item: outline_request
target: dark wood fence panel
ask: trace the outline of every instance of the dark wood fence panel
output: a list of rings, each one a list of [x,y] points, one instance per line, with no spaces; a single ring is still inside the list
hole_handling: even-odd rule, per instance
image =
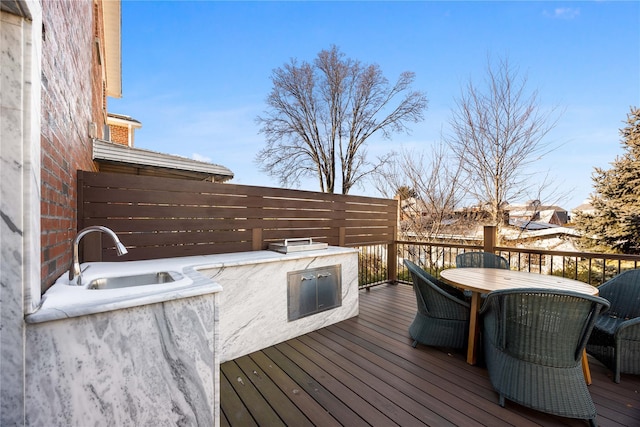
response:
[[[268,248],[269,243],[291,238],[307,238],[339,246],[356,246],[370,244],[392,244],[396,238],[398,205],[396,200],[330,194],[297,190],[205,182],[145,176],[78,171],[78,229],[93,225],[103,225],[115,231],[130,251],[121,259],[135,260],[256,250]],[[96,258],[106,261],[117,259],[112,244],[108,239],[102,239],[102,251]]]

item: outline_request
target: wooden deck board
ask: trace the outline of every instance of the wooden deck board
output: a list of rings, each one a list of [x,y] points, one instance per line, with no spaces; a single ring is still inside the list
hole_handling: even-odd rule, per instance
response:
[[[235,391],[240,399],[244,402],[247,409],[254,419],[261,421],[260,424],[266,423],[266,425],[273,426],[285,425],[274,409],[264,398],[246,374],[241,370],[236,361],[231,361],[231,363],[225,364],[221,369],[226,377],[231,386]]]
[[[415,401],[402,394],[396,392],[395,381],[389,383],[382,380],[339,353],[325,346],[309,337],[301,337],[297,344],[297,348],[312,360],[316,360],[322,368],[340,380],[346,386],[380,411],[391,420],[399,425],[410,425],[418,423],[416,417],[422,409]],[[317,356],[320,352],[324,355],[322,360]]]
[[[498,398],[489,381],[487,371],[481,366],[469,366],[462,351],[434,348],[420,345],[414,349],[407,331],[415,313],[415,296],[411,287],[403,285],[382,285],[360,293],[360,314],[353,318],[226,363],[221,366],[221,426],[275,425],[362,426],[368,425],[433,426],[461,425],[468,426],[587,426],[588,422],[541,413],[508,401],[504,409],[498,405]],[[623,375],[621,384],[614,384],[610,371],[590,356],[593,383],[589,388],[598,412],[598,422],[602,427],[640,426],[640,376]]]
[[[289,398],[267,375],[260,366],[257,365],[253,359],[247,357],[237,359],[237,365],[241,368],[243,373],[247,376],[265,400],[274,410],[285,425],[293,425],[302,427],[307,426],[312,426],[313,424],[306,416]]]
[[[440,425],[446,424],[447,420],[431,409],[439,403],[428,394],[420,384],[413,381],[406,381],[402,374],[404,370],[398,367],[393,362],[363,348],[354,346],[348,341],[339,336],[328,331],[324,331],[311,336],[328,348],[339,346],[347,351],[352,355],[355,351],[360,357],[351,359],[348,363],[354,366],[353,370],[358,372],[362,378],[375,378],[376,382],[386,389],[390,397],[394,391],[400,392],[394,400],[396,404],[409,408],[413,414],[423,420],[429,420]],[[349,356],[344,355],[344,359],[348,360]]]
[[[225,403],[221,407],[222,417],[227,424],[231,426],[236,426],[244,425],[249,427],[257,425],[246,406],[248,402],[243,402],[230,384],[225,375],[221,371],[220,380],[220,387],[222,399],[220,401]],[[225,367],[231,365],[232,363],[228,365],[224,363]]]
[[[310,395],[306,391],[301,389],[295,381],[273,361],[266,356],[263,352],[256,352],[250,355],[251,359],[259,366],[280,389],[286,395],[291,399],[295,406],[305,408],[304,412],[309,421],[313,425],[320,425],[329,427],[340,426],[340,423],[330,414]]]
[[[263,350],[265,354],[269,357],[291,376],[292,380],[296,382],[298,386],[311,396],[330,414],[344,424],[356,426],[363,426],[367,425],[362,418],[341,400],[314,379],[309,373],[305,371],[274,347],[271,347]]]
[[[390,341],[388,337],[373,334],[374,341],[361,345],[371,347],[376,345],[382,347],[387,358],[406,372],[401,374],[409,381],[420,383],[422,388],[440,402],[438,409],[439,413],[445,415],[457,425],[465,425],[469,417],[486,425],[512,424],[515,422],[521,425],[526,425],[526,420],[518,416],[514,421],[512,414],[508,412],[487,411],[488,404],[487,397],[496,395],[491,387],[485,370],[479,370],[475,367],[469,366],[464,361],[464,355],[441,351],[431,354],[416,351],[410,345],[411,339],[399,346]],[[458,362],[458,368],[450,363],[455,358]],[[465,407],[465,411],[460,411],[460,407]]]
[[[350,408],[357,414],[369,425],[373,425],[386,426],[393,425],[392,420],[388,418],[382,409],[375,406],[375,402],[371,402],[359,395],[345,383],[353,379],[349,377],[343,382],[341,377],[334,376],[335,372],[331,367],[325,364],[318,365],[316,360],[311,360],[291,346],[292,343],[283,343],[276,346],[279,349],[284,352],[292,361],[300,366],[304,366],[306,371],[317,380],[320,385],[329,390],[342,402]],[[323,366],[328,368],[329,370],[324,369]]]

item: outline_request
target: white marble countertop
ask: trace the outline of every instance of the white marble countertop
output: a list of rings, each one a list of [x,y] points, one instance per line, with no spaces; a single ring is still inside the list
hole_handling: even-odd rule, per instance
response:
[[[39,309],[25,318],[27,323],[38,323],[98,313],[219,292],[223,290],[223,286],[199,273],[198,270],[236,266],[334,255],[358,251],[352,248],[330,247],[324,249],[284,254],[272,251],[256,251],[138,261],[81,263],[83,283],[87,283],[98,278],[113,277],[163,271],[176,271],[185,276],[180,280],[168,283],[113,289],[93,290],[83,286],[72,286],[68,284],[68,273],[63,274],[44,294]]]

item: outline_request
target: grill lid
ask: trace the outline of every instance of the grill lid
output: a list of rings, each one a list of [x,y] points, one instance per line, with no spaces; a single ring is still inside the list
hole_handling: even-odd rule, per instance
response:
[[[307,251],[325,249],[328,247],[328,243],[318,242],[313,242],[311,238],[293,238],[289,239],[285,239],[282,243],[273,243],[269,244],[269,250],[276,251],[282,253],[300,252]]]

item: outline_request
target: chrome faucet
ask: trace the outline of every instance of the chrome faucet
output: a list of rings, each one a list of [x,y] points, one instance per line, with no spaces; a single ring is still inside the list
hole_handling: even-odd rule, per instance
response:
[[[79,260],[78,248],[80,240],[87,234],[94,232],[102,232],[108,234],[113,239],[118,256],[128,253],[128,251],[124,245],[120,241],[116,234],[109,228],[102,226],[89,226],[79,232],[73,242],[72,246],[73,256],[71,265],[69,271],[69,285],[82,285],[81,276],[81,272]]]

